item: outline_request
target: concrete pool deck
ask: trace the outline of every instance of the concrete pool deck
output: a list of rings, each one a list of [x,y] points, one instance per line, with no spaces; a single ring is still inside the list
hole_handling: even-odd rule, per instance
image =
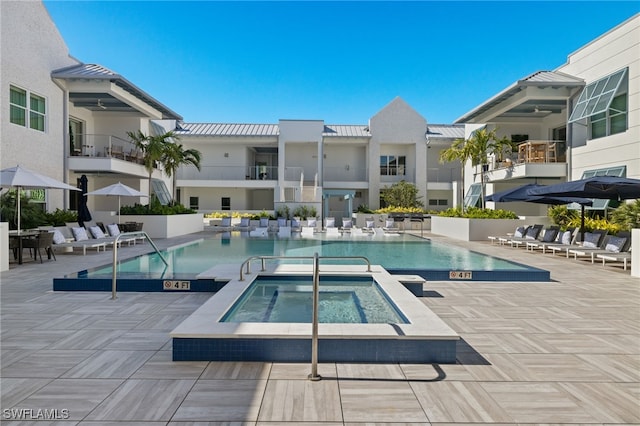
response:
[[[536,423],[575,424],[640,424],[640,281],[618,267],[570,259],[482,243],[465,243],[427,234],[430,238],[552,271],[552,282],[426,282],[422,301],[460,335],[456,364],[428,365],[322,363],[318,369],[324,380],[312,383],[306,379],[311,370],[308,364],[264,363],[172,362],[170,332],[210,297],[208,293],[121,293],[112,301],[110,293],[86,292],[52,292],[52,278],[110,262],[112,253],[60,254],[57,262],[28,262],[0,274],[1,365],[0,376],[2,421],[32,419],[39,414],[59,415],[56,425],[92,424],[153,425],[221,424],[274,425],[289,424],[356,425],[365,423],[444,424],[490,423],[509,424]],[[162,248],[203,236],[193,236],[155,241]],[[150,250],[139,245],[118,251],[123,258]]]

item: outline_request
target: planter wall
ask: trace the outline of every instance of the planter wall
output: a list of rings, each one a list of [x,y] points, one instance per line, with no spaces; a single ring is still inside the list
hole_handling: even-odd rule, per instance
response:
[[[523,226],[540,222],[518,219],[473,219],[449,217],[432,216],[431,221],[431,233],[465,241],[487,241],[489,235],[505,235],[513,232],[519,226]]]
[[[197,213],[195,214],[171,215],[121,215],[120,220],[121,223],[130,222],[144,222],[143,229],[151,238],[168,238],[204,231],[203,214]],[[106,224],[118,222],[118,217],[110,214],[112,212],[97,212],[93,215],[95,221],[101,221]],[[101,213],[105,213],[104,217]]]

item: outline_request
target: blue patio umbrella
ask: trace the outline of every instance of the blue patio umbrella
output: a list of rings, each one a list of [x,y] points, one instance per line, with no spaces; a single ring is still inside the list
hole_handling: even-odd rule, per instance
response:
[[[530,195],[529,191],[533,189],[547,187],[544,185],[531,183],[492,194],[486,197],[486,201],[501,202],[512,202],[519,201],[553,205],[560,205],[564,204],[577,203],[583,206],[586,205],[593,205],[593,200],[586,198],[558,196],[550,196]]]
[[[593,204],[593,199],[570,196],[531,195],[531,191],[535,189],[547,188],[548,186],[533,183],[492,194],[486,198],[488,201],[501,202],[509,202],[520,201],[537,203],[541,204],[560,205],[574,203],[580,204],[581,208],[581,229],[582,241],[584,238],[584,206]]]
[[[640,198],[640,180],[636,179],[610,176],[596,176],[589,178],[546,186],[529,190],[529,194],[533,196],[544,196],[577,197],[614,200],[635,199]]]
[[[81,195],[78,201],[78,222],[80,226],[84,226],[84,222],[92,221],[92,217],[88,208],[87,203],[87,196],[86,196],[88,189],[88,178],[83,174],[79,180],[79,188],[81,191]]]

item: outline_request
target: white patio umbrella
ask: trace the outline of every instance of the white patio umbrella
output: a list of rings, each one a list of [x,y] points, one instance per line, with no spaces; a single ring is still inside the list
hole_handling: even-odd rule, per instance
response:
[[[141,192],[137,190],[118,182],[118,183],[110,185],[106,187],[93,191],[85,193],[88,195],[99,195],[114,196],[118,196],[118,223],[120,223],[120,200],[121,196],[148,197],[148,195]]]
[[[80,191],[80,189],[57,180],[17,165],[16,167],[0,170],[0,188],[17,188],[17,227],[19,233],[21,228],[21,222],[20,191],[23,189],[39,188],[60,189]]]

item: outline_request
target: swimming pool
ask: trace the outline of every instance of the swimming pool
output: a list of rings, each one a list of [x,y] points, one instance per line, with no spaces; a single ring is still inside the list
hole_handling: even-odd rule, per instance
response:
[[[399,321],[375,322],[325,322],[318,324],[318,361],[323,362],[440,363],[454,363],[456,359],[456,347],[459,335],[400,283],[397,278],[379,266],[373,266],[371,272],[364,272],[366,268],[361,265],[332,265],[333,272],[328,274],[320,273],[320,288],[360,285],[364,283],[375,283],[383,297],[398,311]],[[232,307],[254,288],[255,280],[282,283],[291,282],[310,282],[313,276],[299,272],[307,265],[276,265],[270,264],[265,272],[254,272],[246,280],[233,279],[180,324],[171,332],[173,356],[173,361],[250,361],[273,362],[310,362],[312,346],[311,340],[312,326],[311,322],[299,322],[297,318],[275,322],[253,321],[232,322],[224,321]]]
[[[428,280],[518,281],[550,281],[550,273],[546,271],[458,247],[435,242],[408,234],[403,234],[392,238],[375,236],[362,238],[327,238],[322,234],[315,234],[313,238],[279,238],[275,236],[264,238],[249,238],[238,232],[214,234],[210,237],[172,248],[163,252],[170,265],[165,266],[159,256],[153,253],[121,262],[118,271],[118,288],[122,291],[163,291],[167,281],[190,282],[189,291],[215,291],[219,289],[212,278],[207,275],[207,270],[221,264],[240,264],[250,256],[312,256],[316,252],[321,256],[365,256],[374,264],[378,264],[395,274],[410,274],[419,275]],[[79,272],[62,278],[54,278],[54,290],[111,290],[112,265]],[[153,281],[154,290],[147,289],[150,283],[145,281]]]
[[[313,284],[311,276],[259,276],[222,318],[221,322],[265,322],[310,323],[312,318]],[[407,321],[381,290],[378,284],[369,277],[361,277],[323,276],[320,280],[318,319],[319,323],[406,323]]]

